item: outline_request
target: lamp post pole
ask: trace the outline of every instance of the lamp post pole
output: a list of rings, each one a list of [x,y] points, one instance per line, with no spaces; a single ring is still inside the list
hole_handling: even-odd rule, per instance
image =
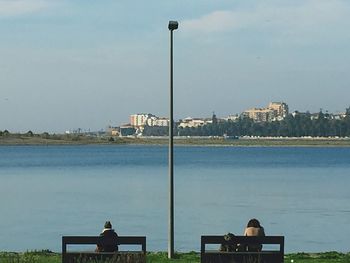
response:
[[[173,31],[178,28],[178,21],[169,21],[168,29],[170,30],[170,106],[169,129],[169,186],[169,207],[168,242],[168,258],[171,259],[174,257],[174,180],[173,175],[174,171],[174,167],[173,160],[174,162],[173,153],[173,122],[174,124],[173,117]]]

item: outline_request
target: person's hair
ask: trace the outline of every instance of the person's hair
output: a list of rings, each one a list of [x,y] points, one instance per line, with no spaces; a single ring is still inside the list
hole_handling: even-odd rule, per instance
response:
[[[249,221],[247,225],[247,227],[250,227],[261,228],[260,222],[256,219],[254,218],[250,220]]]
[[[112,225],[110,221],[106,221],[104,225],[104,228],[107,229],[111,229],[112,227]]]

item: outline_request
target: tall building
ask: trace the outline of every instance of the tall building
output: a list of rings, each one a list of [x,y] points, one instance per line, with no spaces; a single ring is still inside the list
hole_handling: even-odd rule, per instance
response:
[[[284,119],[288,114],[289,113],[287,104],[283,102],[272,102],[265,108],[255,108],[249,109],[243,112],[242,115],[246,117],[248,117],[252,119],[256,122],[269,122],[277,120],[279,121]]]
[[[154,115],[150,114],[141,113],[139,114],[134,114],[130,116],[130,125],[134,127],[140,127],[145,125],[148,118],[155,117]]]
[[[268,104],[268,109],[275,111],[275,119],[277,120],[281,120],[285,118],[289,113],[288,105],[286,103],[282,102],[270,102],[269,106]]]
[[[269,122],[273,120],[275,118],[274,111],[270,109],[264,108],[254,108],[244,111],[242,115],[249,118],[253,119],[254,122]]]

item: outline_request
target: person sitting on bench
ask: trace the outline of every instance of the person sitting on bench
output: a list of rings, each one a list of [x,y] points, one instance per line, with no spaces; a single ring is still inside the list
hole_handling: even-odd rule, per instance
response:
[[[237,247],[237,245],[236,244],[230,245],[225,244],[221,244],[220,247],[220,251],[227,252],[232,252],[236,251]],[[231,241],[235,235],[231,233],[226,233],[228,234],[224,235],[224,240],[227,241]]]
[[[106,221],[105,225],[104,223],[104,228],[100,236],[104,238],[101,239],[103,240],[102,243],[97,245],[96,252],[114,252],[118,251],[118,234],[112,229],[112,225],[110,221]]]
[[[260,222],[256,219],[254,218],[250,220],[249,221],[246,228],[245,227],[244,236],[265,236],[264,228],[260,225]],[[261,251],[262,247],[262,245],[249,245],[247,248],[248,251],[256,252]]]

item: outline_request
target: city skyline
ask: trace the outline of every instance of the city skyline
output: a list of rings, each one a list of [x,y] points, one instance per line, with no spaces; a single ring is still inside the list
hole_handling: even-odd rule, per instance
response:
[[[0,32],[3,37],[0,46],[0,130],[45,132],[60,132],[76,128],[98,130],[110,124],[126,123],[131,112],[151,112],[159,116],[168,117],[169,34],[167,27],[168,20],[179,20],[179,28],[174,34],[174,108],[175,118],[186,116],[203,117],[214,111],[221,117],[256,106],[264,105],[270,101],[286,101],[291,110],[317,112],[321,108],[330,112],[344,112],[348,106],[350,75],[345,71],[350,67],[349,50],[350,3],[342,0],[330,1],[321,0],[291,1],[234,1],[223,0],[219,3],[187,1],[166,2],[158,0],[149,2],[125,3],[110,1],[91,2],[60,0],[0,0]]]

